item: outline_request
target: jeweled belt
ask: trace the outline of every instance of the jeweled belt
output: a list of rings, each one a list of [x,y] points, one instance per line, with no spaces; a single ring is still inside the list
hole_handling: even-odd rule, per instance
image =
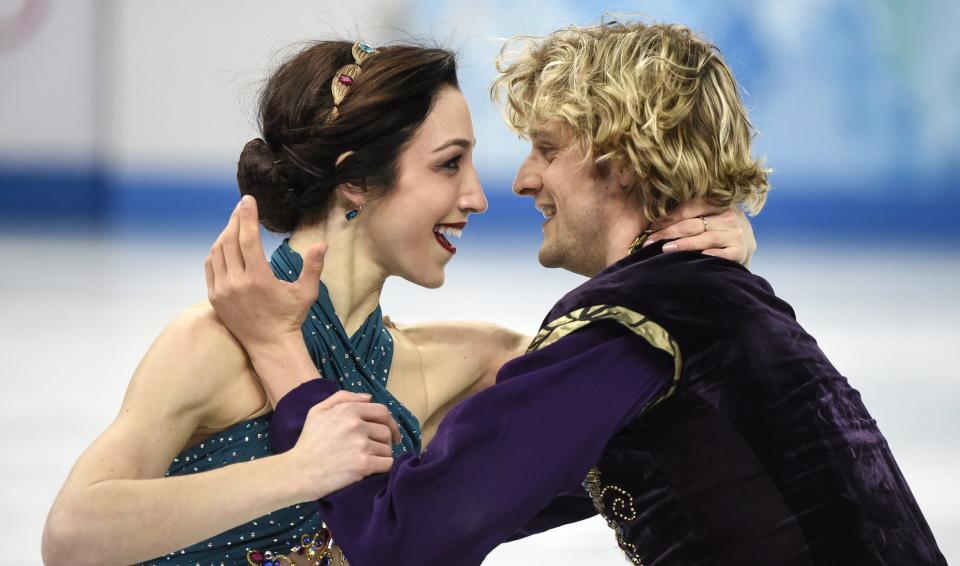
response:
[[[269,551],[249,550],[246,555],[247,562],[251,566],[292,566],[294,563],[290,556],[303,556],[307,558],[310,566],[348,566],[340,552],[335,552],[336,547],[329,529],[324,525],[320,530],[312,534],[302,535],[298,544],[290,548],[289,554],[275,554]],[[334,558],[338,558],[337,563],[334,562]]]

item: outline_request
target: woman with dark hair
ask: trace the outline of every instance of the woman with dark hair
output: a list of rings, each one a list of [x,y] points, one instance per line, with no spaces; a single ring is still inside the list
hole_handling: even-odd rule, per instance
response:
[[[422,450],[445,413],[461,399],[490,385],[501,365],[522,352],[529,339],[510,330],[486,323],[434,323],[398,327],[383,318],[378,302],[385,279],[394,275],[431,289],[444,283],[444,267],[457,251],[450,238],[460,236],[470,214],[482,213],[488,206],[472,162],[475,140],[467,103],[458,86],[454,54],[441,49],[399,45],[374,49],[362,43],[326,41],[313,44],[281,65],[264,89],[259,116],[262,137],[245,145],[238,166],[238,184],[244,196],[206,267],[220,281],[245,269],[234,260],[238,243],[255,241],[260,235],[240,228],[239,216],[253,213],[268,230],[291,234],[271,256],[273,275],[287,282],[290,294],[320,294],[303,318],[290,321],[289,331],[303,336],[317,369],[342,391],[309,412],[321,433],[304,433],[292,451],[270,456],[268,440],[272,406],[297,383],[272,383],[265,392],[247,355],[206,302],[187,310],[160,335],[136,371],[117,419],[79,459],[51,511],[44,531],[43,554],[47,564],[157,563],[162,564],[310,564],[342,560],[310,502],[371,474],[389,470],[394,455]],[[755,244],[742,213],[701,207],[686,216],[705,214],[713,229],[730,228],[721,247],[733,259],[746,262]]]

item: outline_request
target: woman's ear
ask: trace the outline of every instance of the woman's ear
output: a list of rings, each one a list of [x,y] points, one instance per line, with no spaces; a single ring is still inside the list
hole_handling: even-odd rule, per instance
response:
[[[365,190],[352,184],[346,183],[337,186],[337,204],[346,210],[355,210],[360,208],[364,203],[366,199],[365,194]]]
[[[358,209],[364,204],[365,196],[365,188],[359,187],[351,183],[343,183],[337,187],[337,204],[348,210],[354,210]],[[339,167],[354,151],[348,151],[339,155],[335,163],[335,167]]]

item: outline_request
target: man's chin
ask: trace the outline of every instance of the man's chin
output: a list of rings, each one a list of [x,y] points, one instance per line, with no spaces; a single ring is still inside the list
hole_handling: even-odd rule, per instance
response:
[[[557,250],[550,246],[545,242],[539,250],[538,259],[541,266],[548,268],[556,268],[563,267],[562,262],[562,255]]]

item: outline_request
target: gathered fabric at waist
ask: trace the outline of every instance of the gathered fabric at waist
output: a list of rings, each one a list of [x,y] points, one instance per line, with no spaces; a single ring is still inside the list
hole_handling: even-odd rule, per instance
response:
[[[219,565],[248,564],[247,553],[253,551],[276,554],[288,554],[291,548],[299,545],[304,535],[310,536],[319,531],[323,524],[314,502],[303,502],[265,515],[190,546],[142,563],[149,565]],[[175,457],[165,476],[180,476],[212,470],[235,463],[253,460],[271,455],[269,447],[269,430],[272,413],[238,423],[186,449]],[[184,502],[185,507],[191,502]]]

